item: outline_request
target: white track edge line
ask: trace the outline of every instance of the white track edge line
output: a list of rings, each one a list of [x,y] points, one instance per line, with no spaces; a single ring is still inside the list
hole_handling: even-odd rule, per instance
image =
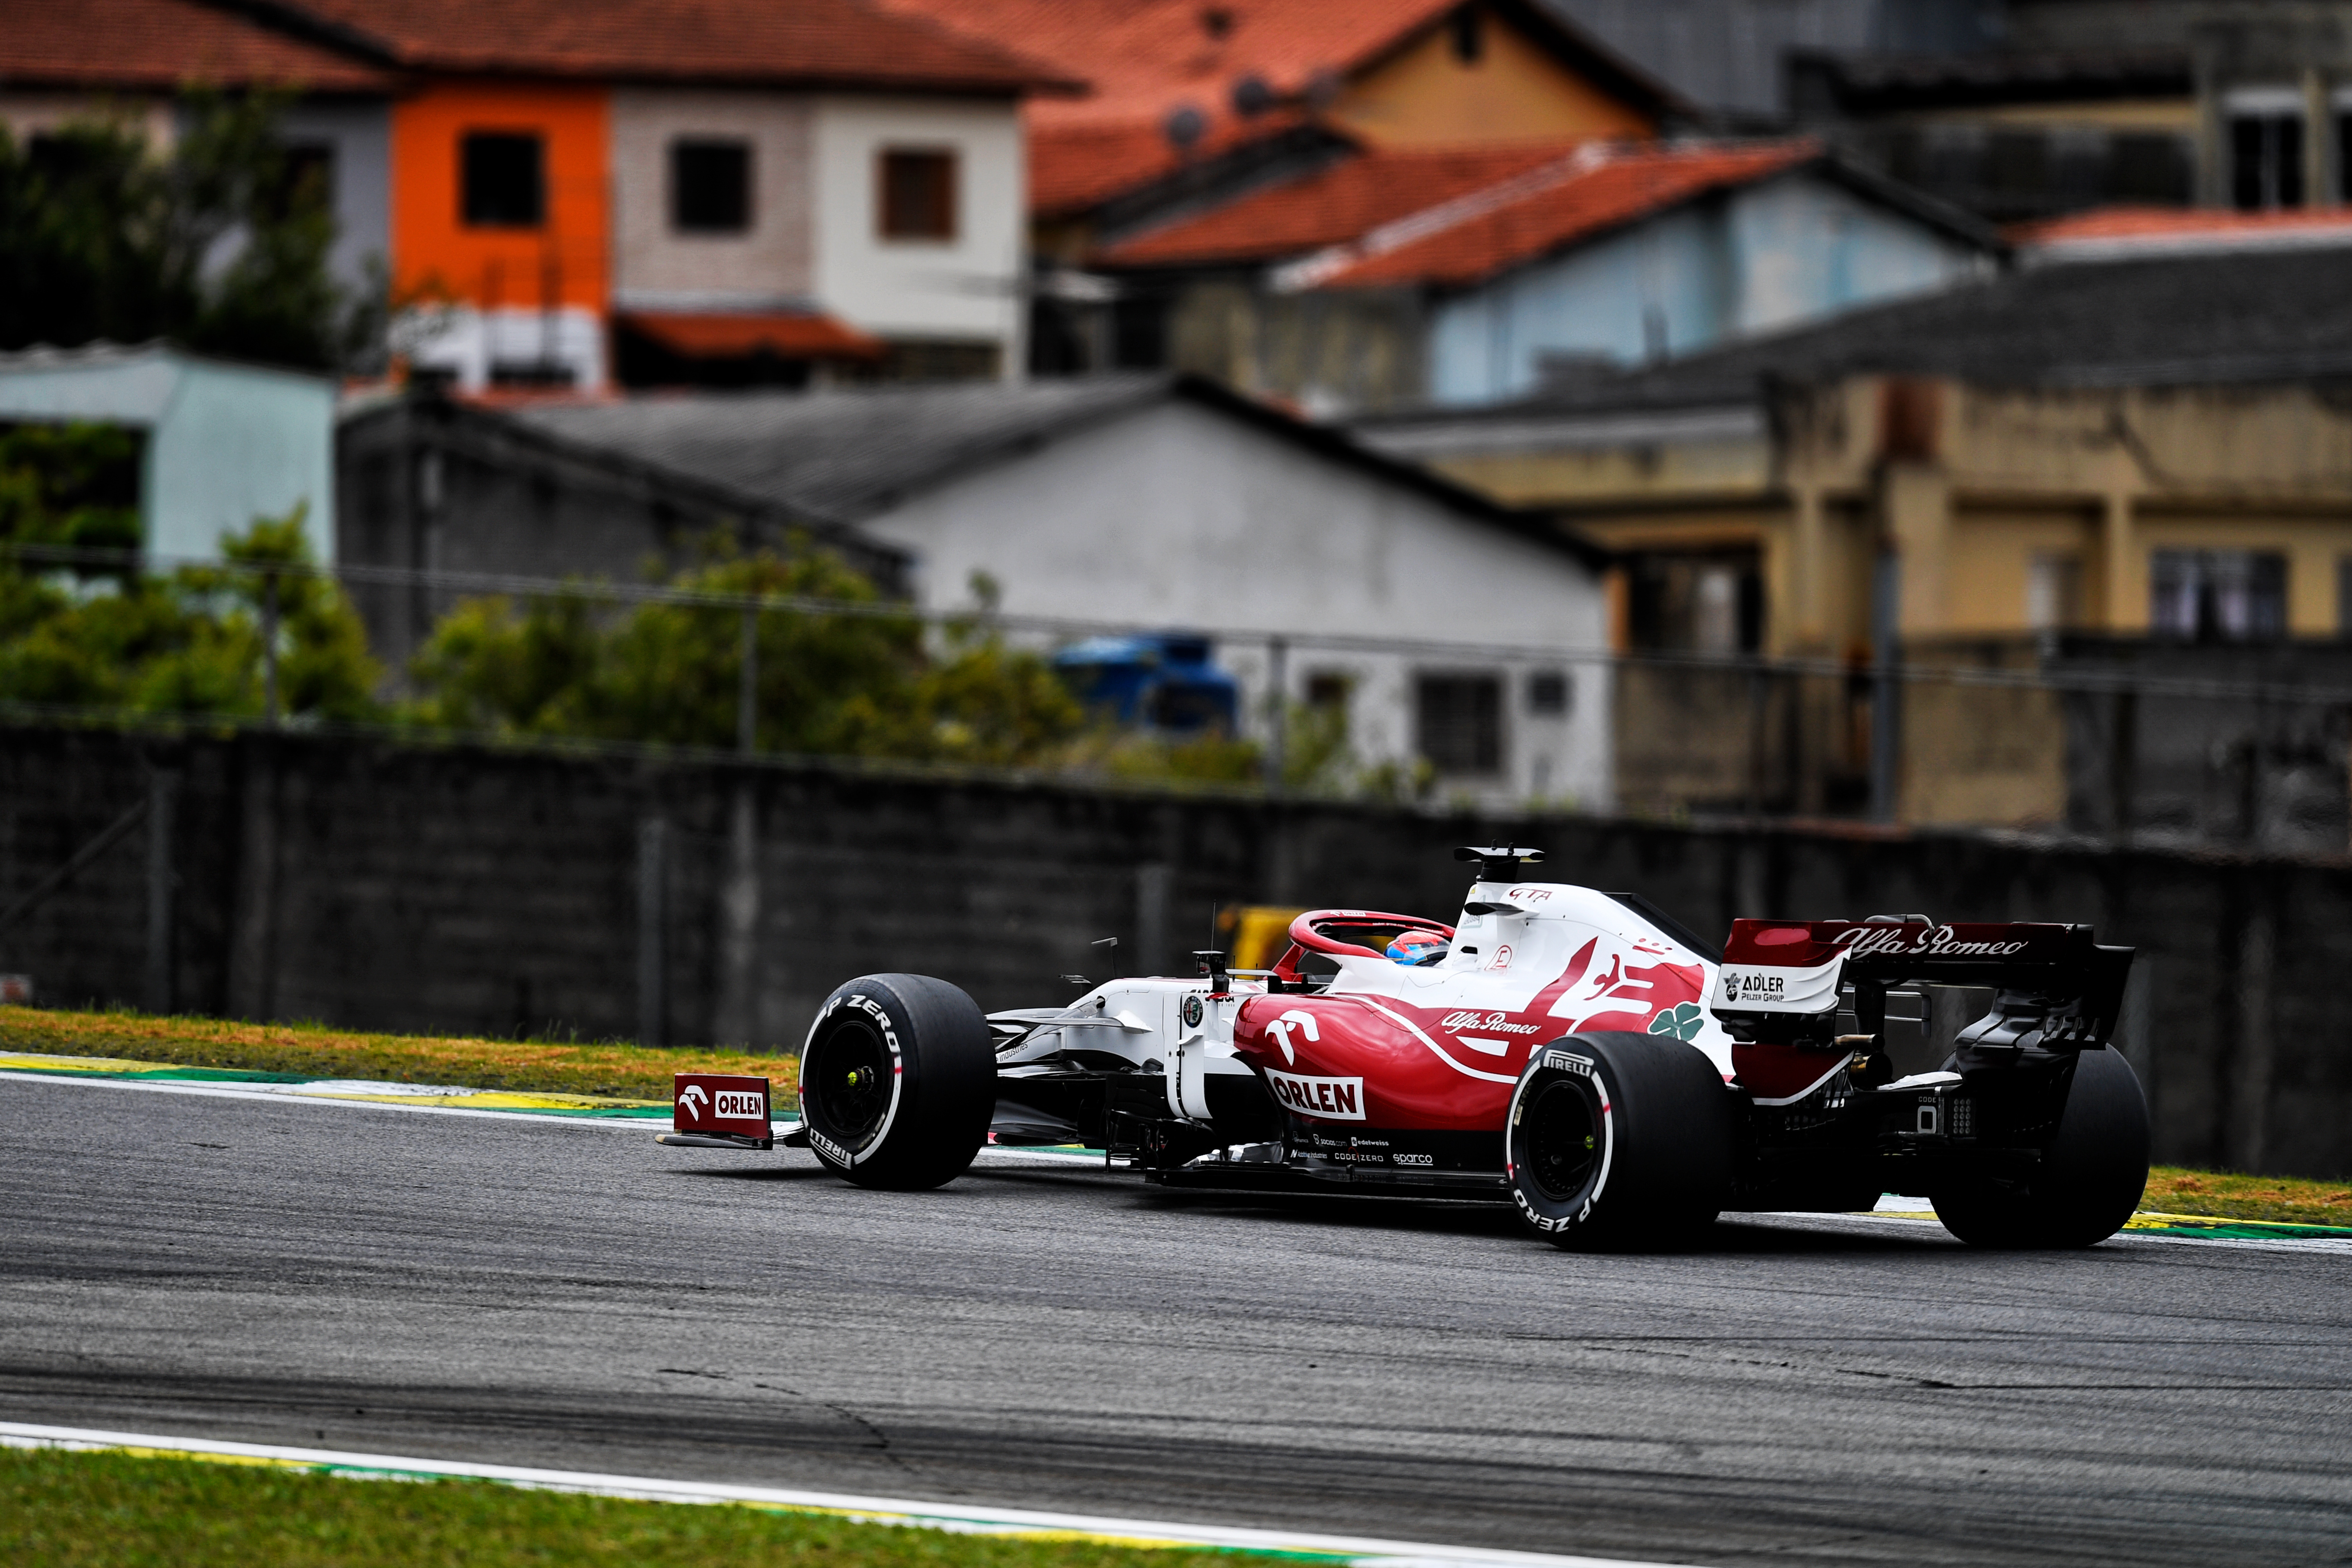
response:
[[[347,1108],[504,1121],[527,1121],[547,1125],[584,1126],[628,1131],[660,1132],[673,1130],[659,1119],[561,1115],[525,1110],[474,1109],[404,1103],[399,1100],[265,1091],[231,1083],[119,1079],[98,1074],[51,1073],[0,1068],[0,1080],[169,1093],[268,1103]],[[1024,1161],[1043,1165],[1100,1168],[1099,1155],[1079,1155],[1011,1146],[984,1145],[975,1157],[991,1163]],[[797,1119],[771,1119],[773,1128],[798,1128]]]
[[[57,1074],[0,1069],[0,1080],[5,1080],[230,1099],[253,1102],[380,1110],[605,1128],[634,1131],[669,1131],[658,1119],[556,1115],[524,1110],[479,1110],[399,1103],[395,1101],[281,1093],[266,1093],[226,1084],[119,1079],[93,1074]]]
[[[131,1448],[408,1476],[488,1480],[525,1488],[679,1503],[744,1503],[847,1515],[875,1522],[987,1533],[1054,1532],[1096,1536],[1117,1542],[1344,1557],[1382,1568],[1421,1563],[1502,1568],[1676,1568],[1665,1563],[1395,1542],[1378,1539],[1121,1519],[1041,1510],[979,1507],[793,1489],[695,1482],[157,1436],[0,1421],[0,1447],[81,1450]]]

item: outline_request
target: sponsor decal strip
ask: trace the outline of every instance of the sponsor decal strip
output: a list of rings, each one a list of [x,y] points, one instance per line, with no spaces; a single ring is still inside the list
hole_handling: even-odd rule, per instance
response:
[[[1328,999],[1354,1001],[1372,1008],[1407,1030],[1449,1066],[1468,1077],[1498,1083],[1517,1083],[1517,1074],[1489,1072],[1468,1066],[1455,1059],[1413,1023],[1367,995],[1357,994]]]
[[[537,1489],[682,1504],[731,1504],[776,1511],[835,1515],[863,1522],[1044,1540],[1084,1540],[1130,1547],[1208,1549],[1382,1568],[1672,1568],[1664,1563],[1160,1521],[571,1471],[0,1422],[0,1445],[16,1447],[120,1451],[130,1455],[271,1467],[355,1479],[410,1480],[465,1479]]]

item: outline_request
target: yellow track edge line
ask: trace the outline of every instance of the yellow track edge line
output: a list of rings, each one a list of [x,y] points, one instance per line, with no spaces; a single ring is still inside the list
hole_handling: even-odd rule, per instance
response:
[[[656,1502],[740,1505],[772,1511],[826,1515],[861,1522],[1042,1540],[1081,1540],[1133,1548],[1210,1550],[1370,1568],[1677,1568],[1672,1564],[1218,1526],[1172,1523],[714,1483],[702,1483],[25,1424],[0,1421],[0,1447],[118,1452],[131,1456],[267,1467],[357,1479],[418,1480],[463,1479]]]

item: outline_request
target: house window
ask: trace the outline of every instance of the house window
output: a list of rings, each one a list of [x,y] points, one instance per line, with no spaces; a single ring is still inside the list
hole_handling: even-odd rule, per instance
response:
[[[465,134],[460,141],[460,182],[462,222],[470,226],[531,228],[543,224],[545,195],[542,139],[535,133],[476,132]]]
[[[282,147],[276,184],[263,198],[271,214],[281,216],[331,208],[334,184],[334,147],[329,143],[295,143]]]
[[[1570,687],[1569,676],[1563,671],[1538,671],[1530,674],[1527,681],[1527,710],[1531,716],[1554,719],[1564,718],[1570,710]]]
[[[1756,652],[1763,646],[1764,598],[1759,552],[1745,552],[1709,555],[1661,552],[1635,553],[1627,560],[1631,641],[1636,648],[1729,655]]]
[[[2026,619],[2029,628],[2036,632],[2056,632],[2080,624],[2080,562],[2076,556],[2063,554],[2036,555],[2029,563],[2026,588]]]
[[[1502,682],[1492,674],[1423,674],[1417,680],[1416,728],[1419,751],[1441,773],[1488,776],[1500,772],[1502,757]]]
[[[895,241],[951,241],[957,237],[957,156],[953,152],[894,149],[882,152],[879,165],[879,208],[881,238]]]
[[[2286,560],[2283,554],[2266,552],[2159,550],[2154,552],[2151,566],[2151,631],[2158,636],[2208,641],[2250,641],[2280,638],[2286,631]]]
[[[2337,87],[2331,95],[2333,123],[2336,178],[2335,199],[2342,202],[2352,190],[2352,88]]]
[[[1352,678],[1342,670],[1318,670],[1309,673],[1305,683],[1305,701],[1309,709],[1320,712],[1336,710],[1344,711],[1349,703],[1354,683]],[[2352,564],[2352,558],[2347,558],[2347,564]]]
[[[709,234],[741,234],[751,226],[751,147],[746,142],[728,140],[683,139],[673,142],[670,149],[670,203],[672,228],[678,233]]]
[[[2235,89],[2227,98],[2232,205],[2243,211],[2302,206],[2305,197],[2303,100],[2298,89],[2283,87]]]

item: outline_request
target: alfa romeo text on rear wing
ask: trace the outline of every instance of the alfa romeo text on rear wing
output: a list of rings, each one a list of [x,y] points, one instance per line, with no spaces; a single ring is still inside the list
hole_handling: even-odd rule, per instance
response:
[[[1918,917],[1863,920],[1736,921],[1727,945],[1710,1007],[1737,1037],[1789,1039],[1831,1033],[1844,986],[1853,985],[1855,1017],[1866,1034],[1881,1028],[1886,989],[1908,984],[1990,986],[2000,993],[1993,1011],[2014,1017],[2034,1015],[2044,1050],[2079,1050],[2105,1045],[2114,1030],[2134,949],[2097,944],[2088,925],[2048,923],[1938,923]]]

